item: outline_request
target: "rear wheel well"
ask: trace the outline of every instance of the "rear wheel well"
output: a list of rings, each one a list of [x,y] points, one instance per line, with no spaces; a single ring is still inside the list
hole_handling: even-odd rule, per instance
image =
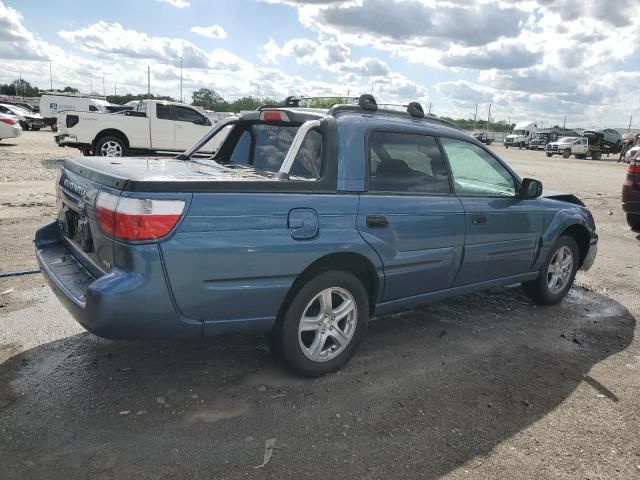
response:
[[[311,278],[323,272],[333,270],[337,270],[349,272],[358,278],[362,283],[368,294],[370,315],[372,315],[374,311],[379,286],[379,282],[375,267],[367,258],[362,255],[354,253],[336,253],[328,255],[317,260],[311,264],[297,277],[286,296],[278,314],[278,322],[282,319],[287,307],[300,288]]]
[[[122,132],[116,129],[105,129],[97,134],[93,142],[92,146],[93,150],[102,137],[103,138],[109,136],[114,136],[120,138],[124,142],[126,147],[129,148],[129,142],[127,136]]]
[[[562,235],[570,236],[575,240],[578,246],[579,252],[579,266],[581,266],[586,258],[590,247],[591,237],[589,231],[583,225],[574,224],[563,231]]]

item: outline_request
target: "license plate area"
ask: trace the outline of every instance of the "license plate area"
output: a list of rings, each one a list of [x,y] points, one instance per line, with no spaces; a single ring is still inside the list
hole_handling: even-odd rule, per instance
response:
[[[73,241],[81,247],[84,252],[93,252],[93,243],[89,221],[79,213],[64,204],[58,221],[60,229],[63,235]]]

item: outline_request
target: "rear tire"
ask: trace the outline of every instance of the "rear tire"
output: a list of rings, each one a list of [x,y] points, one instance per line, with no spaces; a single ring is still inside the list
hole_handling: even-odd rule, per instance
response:
[[[602,153],[598,151],[599,152],[593,152],[591,156],[593,160],[600,160],[602,156]]]
[[[99,139],[96,143],[94,151],[94,156],[113,157],[125,157],[127,154],[127,150],[125,142],[120,137],[114,136],[106,136]]]
[[[25,122],[23,121],[19,121],[19,125],[20,125],[23,131],[29,131],[30,129],[29,125]]]
[[[274,337],[269,342],[270,348],[279,349],[288,366],[298,374],[309,377],[315,377],[338,370],[350,360],[365,337],[369,318],[369,302],[367,292],[361,281],[349,272],[335,270],[321,273],[309,279],[295,294],[285,309],[283,317],[272,333]]]
[[[559,238],[552,247],[548,256],[542,265],[539,277],[535,280],[528,282],[524,282],[522,285],[525,294],[537,304],[549,305],[556,304],[562,301],[570,289],[573,284],[578,267],[579,257],[579,251],[576,241],[571,237],[566,235]]]
[[[626,215],[626,219],[628,224],[634,232],[640,233],[640,214],[627,213]]]

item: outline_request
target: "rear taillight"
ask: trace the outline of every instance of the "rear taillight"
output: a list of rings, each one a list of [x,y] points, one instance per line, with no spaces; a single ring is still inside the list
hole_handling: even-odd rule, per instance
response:
[[[635,154],[635,155],[630,161],[629,165],[628,166],[627,173],[636,175],[640,175],[640,151]]]
[[[173,229],[180,219],[184,209],[185,202],[181,200],[162,200],[121,197],[105,192],[100,192],[96,202],[96,217],[104,233],[114,239],[128,241],[141,241],[159,239],[165,236]]]
[[[0,122],[10,125],[14,125],[17,123],[16,120],[9,118],[0,118]]]

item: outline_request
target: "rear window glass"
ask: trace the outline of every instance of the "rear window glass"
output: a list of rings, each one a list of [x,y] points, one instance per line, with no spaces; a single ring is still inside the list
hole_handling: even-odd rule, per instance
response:
[[[259,170],[265,170],[275,172],[279,171],[291,146],[299,127],[295,126],[286,126],[266,124],[253,124],[251,125],[241,125],[243,132],[235,136],[235,144],[228,159],[234,163],[250,165]],[[322,173],[322,133],[312,129],[306,136],[297,154],[290,171],[290,177],[296,177],[308,179],[319,179]]]

